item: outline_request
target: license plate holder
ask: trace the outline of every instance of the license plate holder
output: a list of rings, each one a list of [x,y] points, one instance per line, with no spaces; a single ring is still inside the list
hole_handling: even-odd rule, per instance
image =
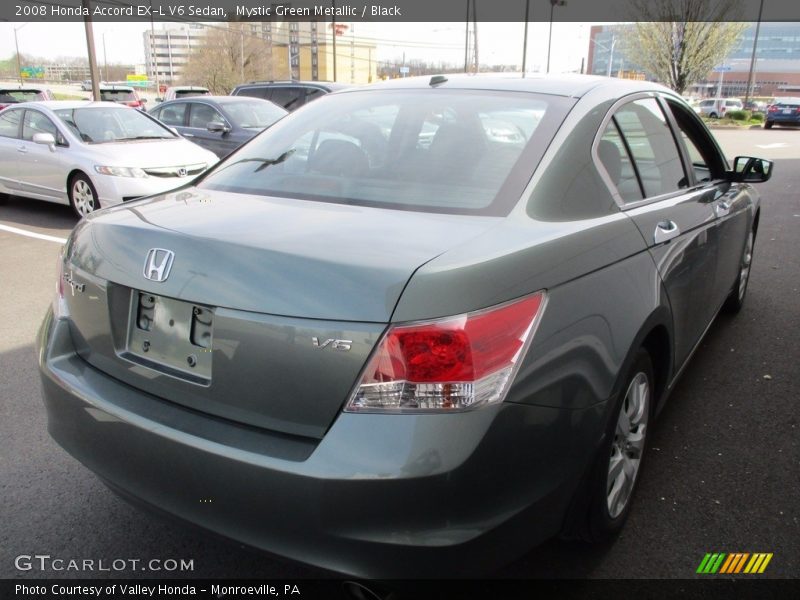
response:
[[[214,308],[131,289],[131,296],[126,345],[123,357],[158,371],[204,385],[210,384],[212,369],[212,349]]]

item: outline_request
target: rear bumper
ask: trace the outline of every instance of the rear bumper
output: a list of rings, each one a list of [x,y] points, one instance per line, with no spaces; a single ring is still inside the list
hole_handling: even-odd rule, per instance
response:
[[[217,419],[174,405],[119,382],[91,367],[75,354],[67,322],[48,315],[40,331],[39,355],[49,432],[60,445],[122,495],[237,541],[320,567],[364,577],[436,577],[489,572],[559,531],[569,502],[602,432],[605,402],[581,411],[509,404],[455,415],[394,415],[340,414],[322,440],[287,437]]]

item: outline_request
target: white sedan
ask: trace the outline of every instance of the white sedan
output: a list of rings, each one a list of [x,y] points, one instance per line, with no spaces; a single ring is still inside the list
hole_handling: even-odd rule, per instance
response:
[[[218,161],[216,155],[186,140],[153,118],[140,111],[109,102],[63,101],[20,103],[0,111],[0,195],[7,194],[72,205],[78,216],[84,216],[99,208],[167,191],[188,183]]]

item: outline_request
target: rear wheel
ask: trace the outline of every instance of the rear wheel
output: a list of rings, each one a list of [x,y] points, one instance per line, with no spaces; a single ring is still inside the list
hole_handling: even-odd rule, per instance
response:
[[[100,205],[97,193],[92,183],[86,175],[82,173],[76,173],[70,180],[68,185],[69,193],[69,199],[74,211],[79,217],[83,217],[100,208]]]
[[[765,129],[770,129],[772,128],[774,123],[770,121],[765,121],[764,126]]]
[[[0,205],[3,205],[7,203],[8,199],[8,195],[0,192]]]
[[[718,118],[718,114],[715,112],[711,112],[709,115],[710,118],[714,119]]]
[[[564,537],[582,539],[589,542],[601,542],[618,533],[622,528],[628,516],[645,449],[654,403],[654,376],[652,362],[648,353],[639,348],[626,378],[621,395],[616,401],[613,414],[607,430],[605,440],[587,480],[577,493],[586,497],[574,499],[572,510],[582,512],[569,516]]]
[[[732,289],[728,297],[723,306],[723,310],[729,313],[736,314],[741,310],[745,297],[750,274],[753,255],[754,241],[754,232],[751,230],[748,236],[740,263],[740,271]]]

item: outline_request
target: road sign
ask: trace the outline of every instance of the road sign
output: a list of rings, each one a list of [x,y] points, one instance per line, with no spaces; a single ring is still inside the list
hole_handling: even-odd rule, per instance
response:
[[[44,67],[21,67],[20,72],[20,77],[26,79],[44,79],[45,71]]]
[[[140,74],[127,74],[126,77],[126,83],[132,87],[148,87],[149,83],[150,83],[146,75]]]
[[[728,65],[720,65],[722,66],[717,66],[713,68],[714,73],[715,72],[728,72],[732,70],[732,67]]]
[[[410,68],[406,66],[403,66],[399,67],[399,72],[404,75],[409,73],[410,72]]]

